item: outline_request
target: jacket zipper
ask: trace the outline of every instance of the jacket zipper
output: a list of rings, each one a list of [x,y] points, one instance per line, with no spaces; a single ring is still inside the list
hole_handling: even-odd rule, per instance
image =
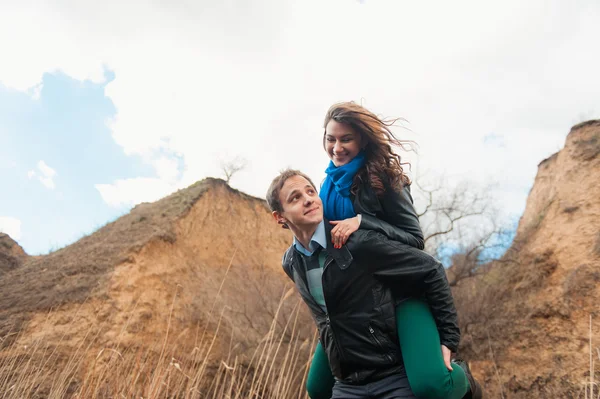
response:
[[[382,349],[383,349],[383,347],[380,342],[378,338],[376,336],[373,328],[369,325],[369,331],[374,339],[377,345]]]
[[[326,261],[325,265],[324,263],[323,272],[324,272],[328,265],[331,264],[332,261],[334,260],[333,257],[330,257],[330,259]]]
[[[385,351],[385,349],[377,337],[374,330],[370,324],[368,328],[368,329],[377,345],[383,350]],[[387,360],[391,362],[393,361],[392,357],[386,351],[385,355],[384,355]]]
[[[325,290],[324,288],[323,295],[326,309],[327,309],[325,314],[326,318],[326,324],[329,328],[333,340],[340,357],[340,361],[344,359],[344,356],[337,342],[332,324],[329,315],[329,307],[326,299]],[[323,270],[321,278],[322,287],[326,287],[323,283],[323,279],[326,270],[329,265],[333,262],[334,258],[330,257],[325,263],[323,267]]]

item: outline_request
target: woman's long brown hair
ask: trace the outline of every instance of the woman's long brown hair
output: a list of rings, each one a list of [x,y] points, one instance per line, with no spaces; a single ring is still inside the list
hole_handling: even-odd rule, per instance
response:
[[[403,187],[411,184],[410,178],[405,174],[402,165],[408,164],[401,162],[400,156],[394,152],[392,146],[397,146],[405,150],[411,147],[412,141],[406,141],[397,139],[390,129],[399,119],[382,119],[365,108],[353,102],[343,102],[332,105],[325,116],[324,127],[332,120],[350,127],[356,132],[360,134],[365,154],[365,166],[356,174],[351,191],[355,195],[359,183],[369,182],[379,197],[384,194],[386,187],[383,179],[387,179],[392,188],[399,191]],[[323,134],[323,144],[325,148],[326,133]]]

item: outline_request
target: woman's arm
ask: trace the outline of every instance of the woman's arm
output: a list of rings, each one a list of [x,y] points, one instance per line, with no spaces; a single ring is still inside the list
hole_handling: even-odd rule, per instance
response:
[[[395,234],[399,237],[395,237],[387,234],[385,235],[392,239],[401,242],[419,249],[424,249],[424,236],[419,222],[419,218],[415,209],[413,199],[410,192],[410,186],[403,186],[399,191],[386,183],[384,195],[380,198],[380,202],[382,210],[381,218],[395,228]]]
[[[393,225],[374,216],[367,214],[361,214],[362,219],[359,228],[363,229],[376,231],[382,233],[392,240],[400,242],[404,244],[409,245],[418,249],[424,249],[424,240],[422,235],[412,234],[406,231],[401,226]]]
[[[376,198],[374,191],[370,188],[364,188],[365,192],[359,193],[358,196],[369,196],[365,201],[360,201],[360,219],[357,217],[331,223],[337,225],[332,230],[332,241],[337,248],[344,244],[349,236],[358,229],[372,230],[383,234],[392,240],[420,249],[424,249],[424,239],[419,222],[418,216],[414,208],[409,186],[403,187],[399,193],[390,186],[386,186],[386,191],[380,199]],[[382,217],[374,216],[378,212]]]

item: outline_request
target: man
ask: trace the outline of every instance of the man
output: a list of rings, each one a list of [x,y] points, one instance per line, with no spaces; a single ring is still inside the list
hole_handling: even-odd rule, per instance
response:
[[[320,338],[336,380],[333,391],[333,398],[415,398],[410,388],[403,366],[397,338],[394,308],[394,297],[424,296],[432,310],[440,331],[454,348],[458,345],[459,335],[456,312],[443,266],[424,252],[392,240],[375,231],[357,230],[340,249],[335,249],[331,242],[331,226],[324,221],[321,201],[310,178],[298,171],[286,170],[274,179],[267,194],[267,201],[277,222],[290,229],[294,235],[294,243],[287,251],[283,259],[284,270],[295,283],[299,292],[310,310],[319,330]]]

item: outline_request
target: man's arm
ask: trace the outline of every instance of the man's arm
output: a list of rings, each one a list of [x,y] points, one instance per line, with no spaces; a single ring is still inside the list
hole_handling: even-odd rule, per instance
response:
[[[292,246],[290,246],[286,252],[284,254],[282,258],[282,265],[283,269],[290,279],[295,282],[294,279],[294,275],[292,265],[293,261],[294,251]]]
[[[443,265],[434,258],[423,251],[390,239],[384,235],[373,231],[367,231],[360,245],[370,252],[373,260],[369,262],[369,266],[376,277],[386,284],[396,296],[424,295],[431,310],[440,334],[441,344],[456,352],[460,338],[460,333],[457,314],[452,295]]]

